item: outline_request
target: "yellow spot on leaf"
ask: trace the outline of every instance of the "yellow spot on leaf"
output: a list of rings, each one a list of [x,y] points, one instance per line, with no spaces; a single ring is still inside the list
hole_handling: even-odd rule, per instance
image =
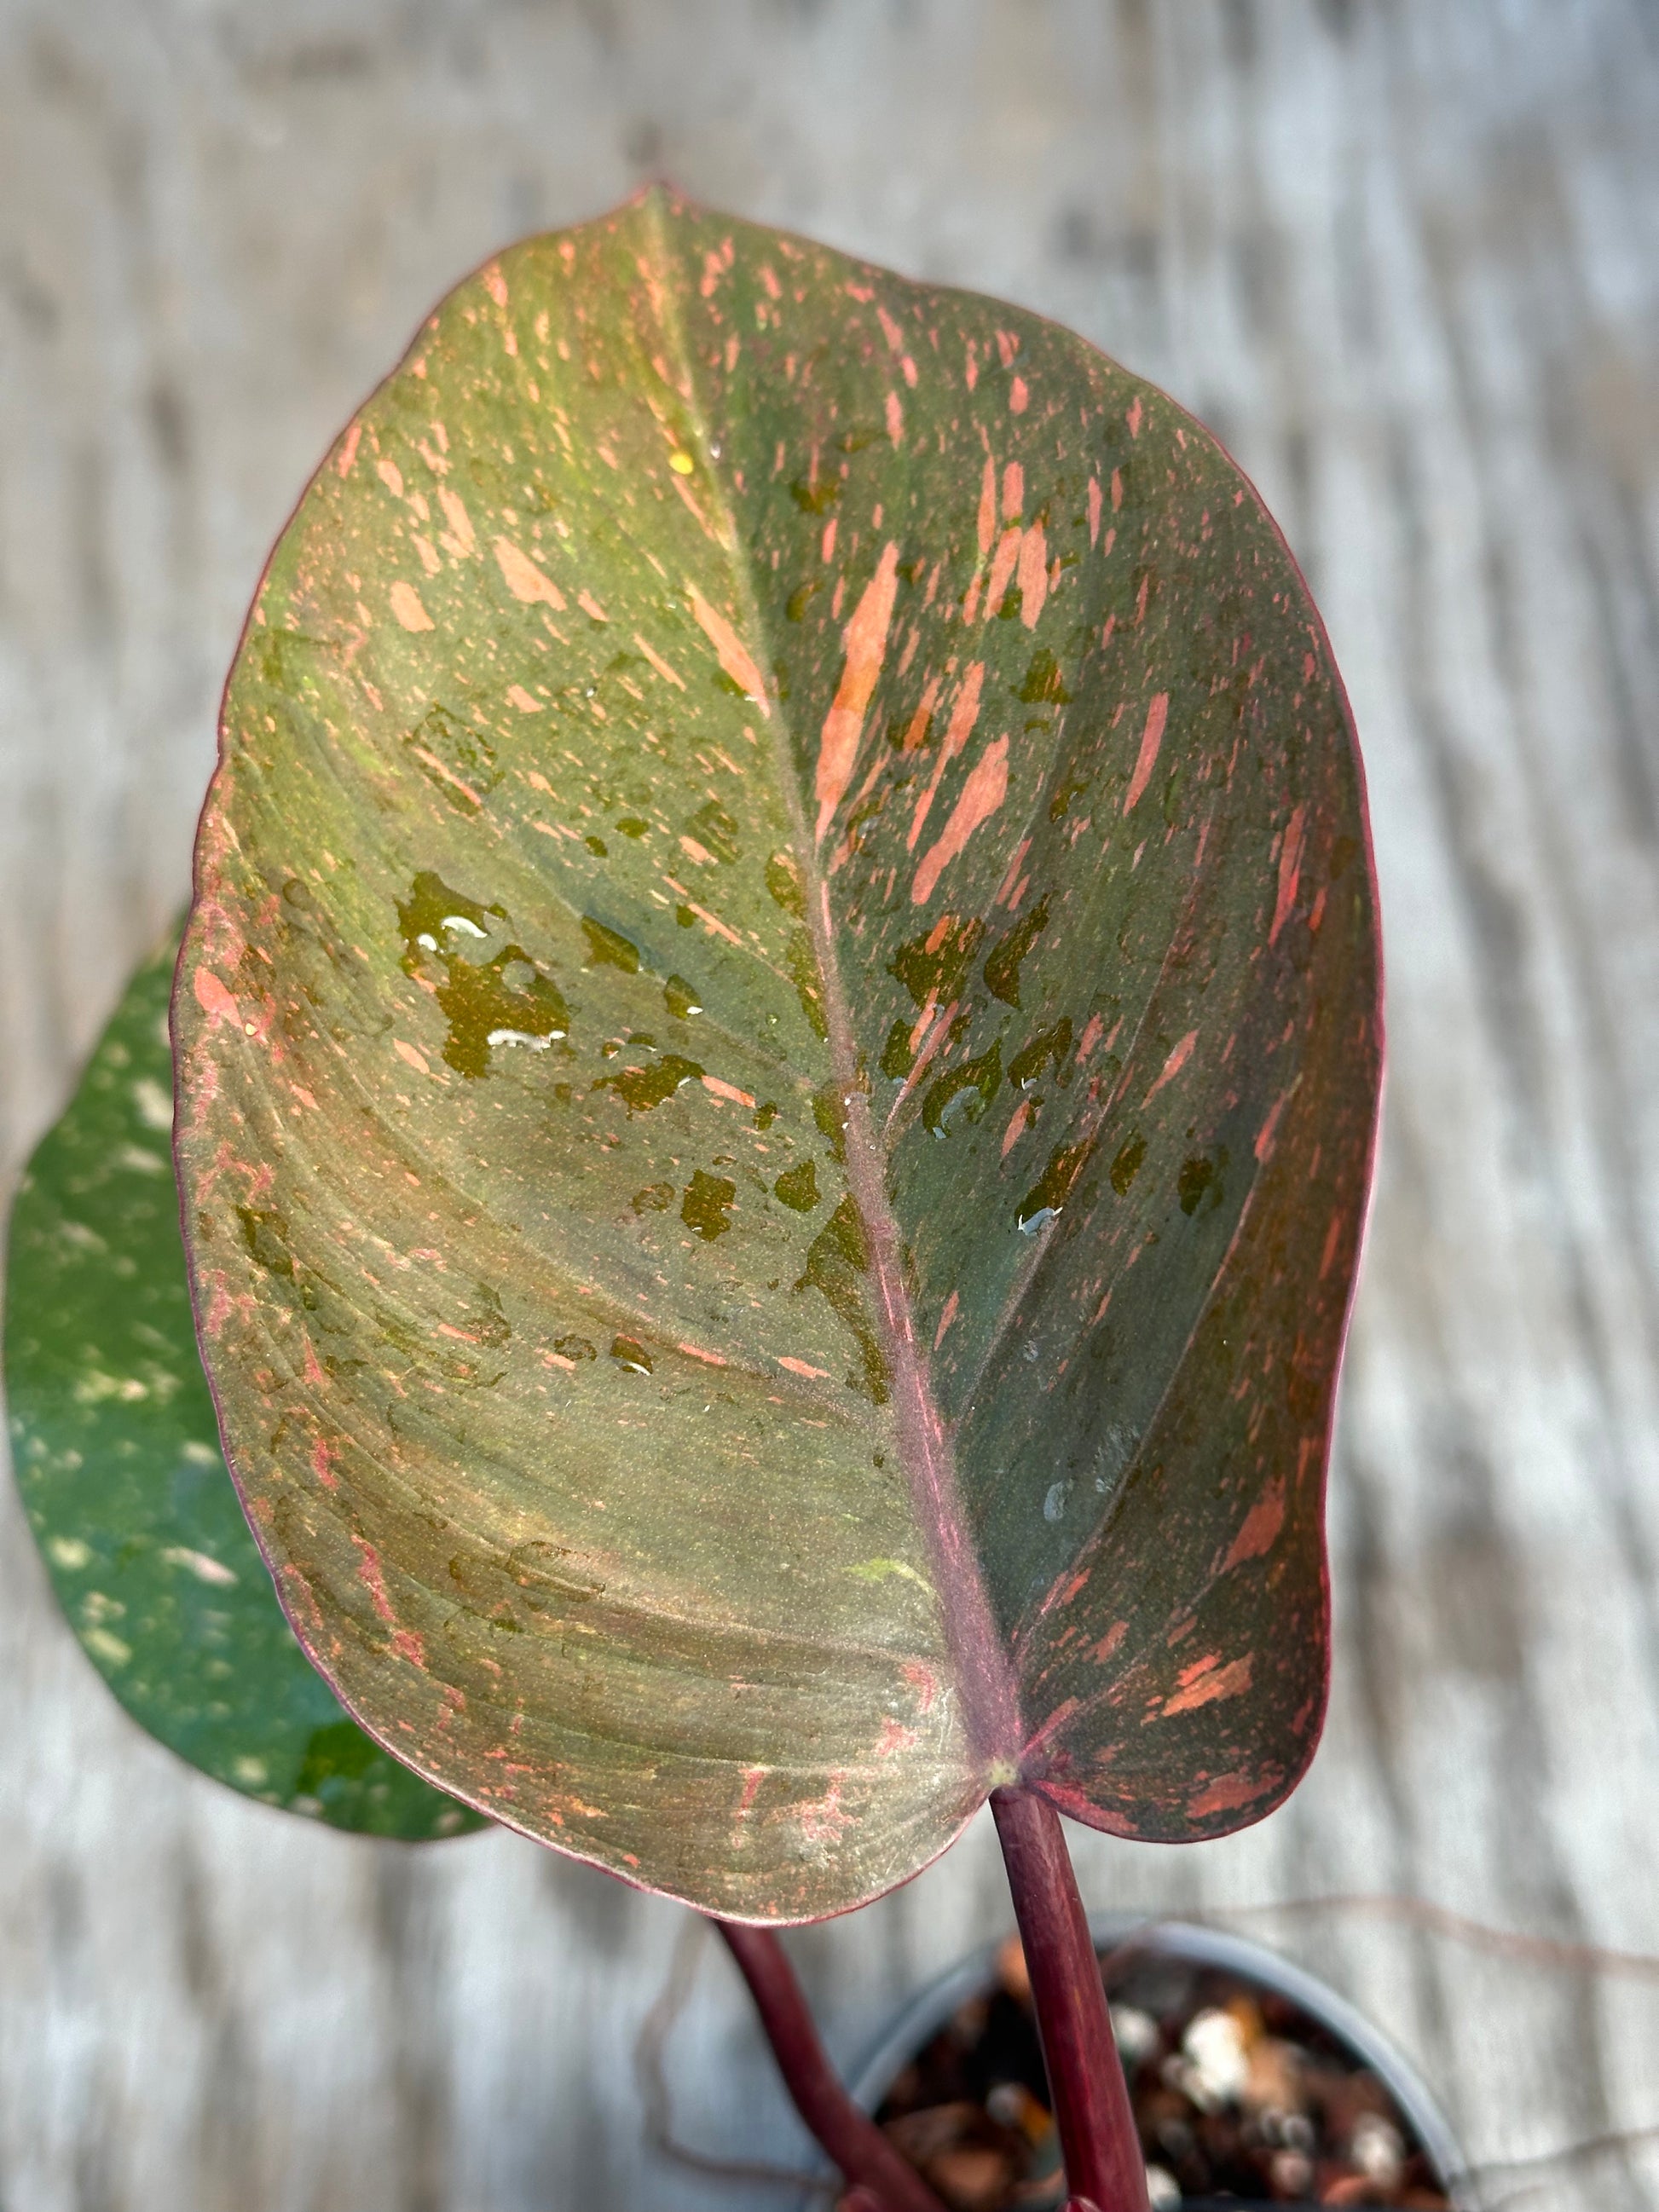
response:
[[[933,1585],[915,1569],[905,1562],[888,1558],[877,1558],[849,1567],[846,1571],[856,1578],[866,1582],[878,1583],[890,1578],[898,1577],[912,1583],[931,1597],[935,1595]]]

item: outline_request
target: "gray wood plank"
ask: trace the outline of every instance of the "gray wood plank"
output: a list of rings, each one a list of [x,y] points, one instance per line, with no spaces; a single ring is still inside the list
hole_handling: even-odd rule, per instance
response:
[[[1392,1063],[1381,1182],[1347,1376],[1331,1506],[1338,1668],[1327,1741],[1298,1797],[1257,1831],[1178,1853],[1078,1838],[1091,1903],[1211,1911],[1352,1892],[1412,1893],[1504,1926],[1659,1951],[1659,20],[1645,0],[311,0],[276,11],[240,0],[0,2],[0,1182],[52,1118],[129,969],[183,897],[219,682],[265,548],[325,441],[454,276],[513,234],[601,209],[647,173],[924,275],[1008,294],[1064,319],[1169,386],[1220,431],[1279,513],[1326,612],[1365,741],[1389,937]],[[502,1835],[408,1852],[321,1834],[220,1793],[133,1733],[57,1619],[8,1486],[0,1501],[0,2205],[10,2212],[522,2212],[786,2202],[665,2167],[643,2148],[629,2051],[676,1942],[678,1911]],[[1419,2057],[1479,2159],[1510,2159],[1659,2118],[1659,1988],[1493,1956],[1376,1915],[1291,1911],[1249,1924],[1330,1977]],[[994,1843],[982,1826],[904,1893],[793,1942],[836,2041],[848,2051],[915,1982],[1009,1921]],[[726,1963],[710,1950],[668,2057],[683,2134],[751,2158],[803,2155]],[[1553,2177],[1536,2201],[1623,2212],[1659,2203],[1652,2150]]]

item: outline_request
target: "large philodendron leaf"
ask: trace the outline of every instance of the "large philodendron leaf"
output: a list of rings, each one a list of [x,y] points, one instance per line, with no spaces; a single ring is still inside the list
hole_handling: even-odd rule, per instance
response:
[[[169,1140],[173,1093],[166,1014],[177,940],[138,971],[97,1047],[73,1101],[30,1159],[11,1214],[7,1266],[4,1364],[14,1462],[27,1512],[57,1593],[84,1650],[130,1713],[161,1741],[203,1771],[247,1795],[344,1829],[419,1840],[478,1826],[477,1816],[400,1766],[343,1712],[288,1626],[221,1456],[212,1403],[194,1339]]]
[[[942,1849],[996,1781],[1021,1774],[1080,1818],[1141,1837],[1208,1836],[1260,1816],[1292,1786],[1318,1734],[1328,1662],[1321,1507],[1334,1373],[1363,1213],[1379,1072],[1376,925],[1357,756],[1322,632],[1281,539],[1226,455],[1173,404],[1059,328],[985,299],[926,287],[658,196],[504,255],[451,295],[328,457],[271,559],[233,674],[175,1003],[183,1174],[199,1323],[234,1470],[307,1649],[364,1723],[420,1770],[512,1826],[725,1914],[805,1918],[878,1893]]]

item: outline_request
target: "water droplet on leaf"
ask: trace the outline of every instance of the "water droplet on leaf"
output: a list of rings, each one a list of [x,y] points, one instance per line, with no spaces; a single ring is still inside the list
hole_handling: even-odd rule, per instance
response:
[[[451,887],[434,871],[421,871],[415,875],[407,900],[396,902],[399,928],[407,947],[402,965],[412,975],[421,971],[421,952],[447,953],[453,949],[450,940],[459,931],[481,939],[489,934],[486,917],[491,915],[506,921],[506,910],[498,904],[488,906]]]
[[[489,1070],[493,1045],[518,1042],[539,1048],[566,1036],[568,1012],[562,994],[517,945],[509,945],[487,963],[476,967],[456,956],[447,961],[447,981],[436,989],[436,1001],[451,1024],[442,1053],[447,1063],[469,1078],[483,1077]]]
[[[936,1080],[927,1090],[921,1113],[924,1125],[937,1138],[944,1138],[951,1121],[963,1115],[975,1121],[994,1098],[1002,1081],[1000,1040],[994,1041],[987,1051]]]
[[[1091,1148],[1088,1139],[1072,1146],[1054,1148],[1042,1177],[1021,1202],[1016,1224],[1023,1233],[1033,1234],[1061,1211]]]

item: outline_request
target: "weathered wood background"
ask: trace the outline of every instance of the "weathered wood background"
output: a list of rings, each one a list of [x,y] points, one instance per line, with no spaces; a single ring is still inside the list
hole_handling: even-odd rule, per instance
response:
[[[1079,1839],[1090,1900],[1191,1909],[1386,1890],[1572,1942],[1659,1948],[1659,8],[1632,0],[295,0],[0,1],[0,1180],[56,1113],[127,971],[180,902],[220,678],[264,550],[322,447],[439,293],[497,243],[605,207],[647,173],[920,274],[1004,293],[1058,316],[1172,389],[1225,438],[1284,522],[1327,614],[1366,744],[1389,936],[1392,1069],[1380,1190],[1346,1382],[1331,1522],[1340,1640],[1328,1739],[1300,1796],[1259,1831],[1179,1853]],[[675,1944],[678,1914],[505,1835],[413,1850],[349,1842],[231,1798],[141,1738],[115,1709],[56,1615],[7,1485],[0,1518],[0,2207],[21,2212],[698,2212],[787,2197],[688,2177],[645,2149],[629,2052]],[[1293,1911],[1258,1929],[1328,1975],[1419,2057],[1479,2160],[1513,2159],[1659,2119],[1659,1985],[1486,1955],[1372,1915]],[[843,2050],[916,1981],[1010,1917],[983,1829],[902,1895],[793,1943]],[[799,2155],[728,1968],[711,1954],[669,2056],[684,2133],[751,2155]],[[1488,2197],[1613,2212],[1659,2204],[1659,2148],[1491,2185]]]

